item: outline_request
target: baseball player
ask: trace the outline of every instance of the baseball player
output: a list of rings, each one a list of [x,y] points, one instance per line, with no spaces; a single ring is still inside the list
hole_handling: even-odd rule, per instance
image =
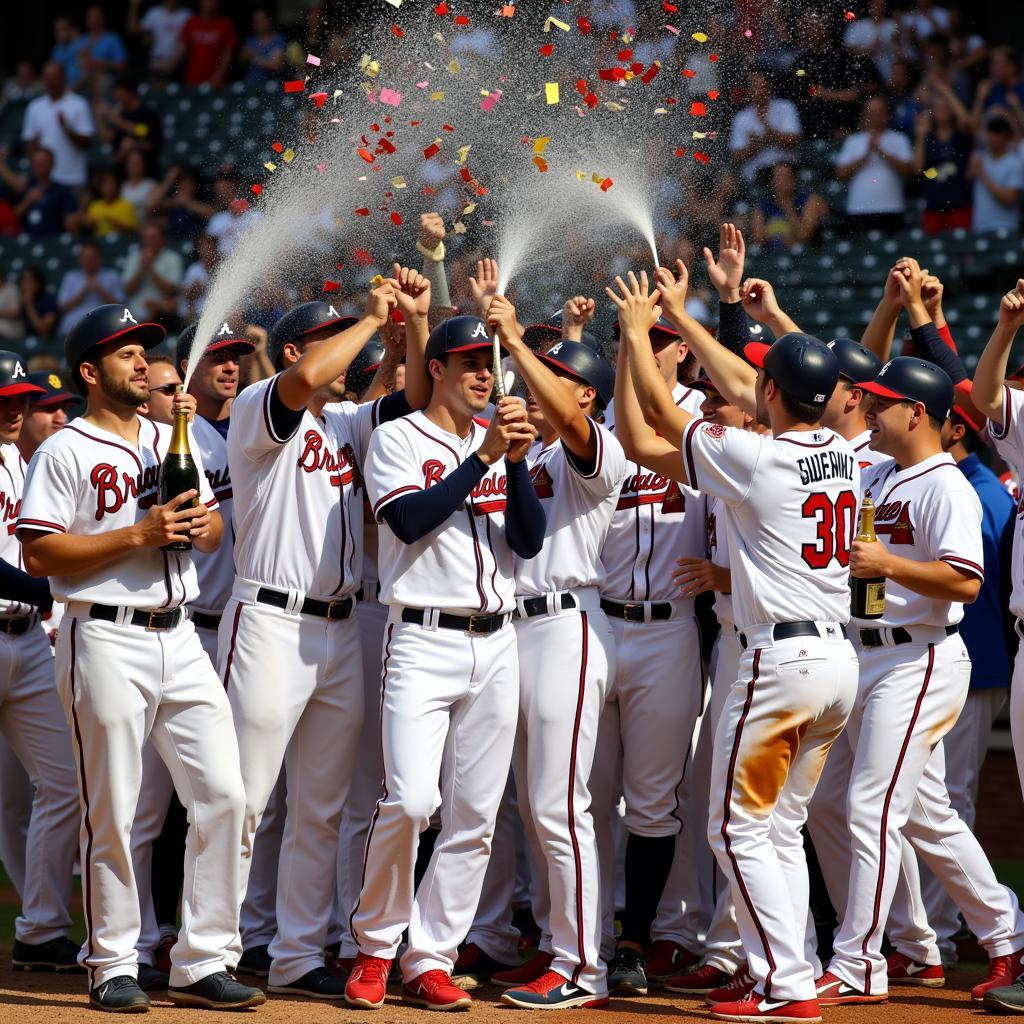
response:
[[[254,350],[252,341],[225,321],[215,332],[190,382],[189,394],[194,400],[197,410],[190,427],[199,452],[206,477],[225,523],[225,534],[216,550],[209,553],[198,551],[192,556],[198,579],[199,597],[189,605],[189,613],[202,647],[214,665],[217,659],[217,630],[234,581],[233,542],[231,523],[232,492],[226,441],[220,425],[227,425],[231,402],[237,389],[239,359]],[[139,957],[139,985],[146,991],[157,990],[167,983],[158,967],[161,958],[158,946],[167,942],[166,931],[173,931],[173,925],[160,925],[156,917],[151,888],[154,843],[165,824],[174,789],[173,782],[154,745],[149,743],[143,753],[143,783],[132,831],[132,855],[140,901],[142,923],[137,949]],[[175,361],[182,377],[186,371],[197,324],[184,328],[175,346]],[[162,404],[156,405],[150,401],[151,417],[157,421]],[[211,421],[202,411],[219,418]]]
[[[947,887],[991,958],[988,977],[972,989],[972,999],[981,1002],[987,990],[1012,982],[1024,953],[1024,922],[1012,892],[999,885],[978,842],[948,802],[941,740],[959,717],[969,686],[970,661],[957,629],[964,603],[975,599],[983,577],[979,503],[976,494],[941,444],[941,430],[952,406],[953,383],[938,366],[909,356],[888,361],[874,381],[863,385],[876,399],[868,415],[874,448],[892,457],[865,472],[864,489],[875,500],[877,542],[856,542],[851,553],[851,572],[860,578],[887,577],[886,607],[882,619],[858,621],[861,685],[849,729],[854,755],[847,800],[851,842],[848,895],[831,962],[816,987],[822,1005],[880,1002],[887,1000],[888,964],[881,952],[882,934],[898,875],[903,834]],[[927,315],[920,300],[920,272],[904,285],[914,297],[908,306],[912,321]],[[916,963],[939,964],[933,931],[927,949],[899,949]]]
[[[630,384],[621,388],[617,426],[628,453],[645,466],[727,502],[733,517],[729,538],[733,599],[743,656],[719,723],[714,751],[708,833],[720,865],[736,889],[740,931],[754,986],[748,995],[712,1006],[714,1017],[727,1020],[820,1020],[812,967],[804,957],[808,880],[800,829],[827,750],[846,723],[856,691],[857,657],[843,633],[849,610],[847,557],[853,537],[860,469],[848,443],[819,422],[839,375],[835,357],[822,342],[804,335],[785,335],[772,346],[751,343],[744,352],[759,372],[715,342],[685,311],[686,269],[678,260],[679,282],[664,267],[657,270],[658,291],[649,296],[646,274],[607,292],[619,308]],[[771,423],[773,438],[699,421],[675,406],[654,362],[647,333],[659,314],[659,293],[666,313],[725,396]]]
[[[247,881],[257,827],[284,765],[287,778],[286,813],[278,874],[275,936],[269,945],[269,992],[325,999],[343,999],[344,984],[323,965],[335,885],[339,827],[362,725],[363,689],[360,635],[353,613],[362,576],[362,466],[371,432],[378,422],[402,415],[426,401],[425,374],[411,374],[408,391],[362,407],[338,402],[345,387],[340,379],[355,356],[401,301],[414,363],[421,363],[431,289],[417,272],[395,266],[395,276],[371,291],[366,311],[356,324],[340,331],[342,317],[327,302],[305,302],[283,316],[271,331],[271,355],[279,373],[244,390],[232,406],[228,445],[234,500],[236,578],[221,624],[218,646],[220,671],[231,702],[246,792],[241,881]]]
[[[136,982],[140,912],[129,847],[129,833],[140,791],[143,745],[151,739],[166,764],[194,825],[187,840],[182,930],[172,951],[169,996],[176,1004],[232,1009],[264,1003],[263,992],[239,984],[227,971],[237,927],[238,853],[244,798],[228,700],[183,608],[197,593],[196,572],[189,554],[162,550],[164,544],[189,539],[200,550],[213,551],[223,529],[216,502],[202,474],[199,493],[189,491],[165,505],[157,504],[160,460],[170,440],[170,428],[140,419],[136,409],[149,398],[145,352],[164,339],[162,326],[139,322],[128,307],[104,304],[82,317],[65,339],[65,357],[76,385],[89,398],[86,414],[45,441],[31,462],[17,526],[29,572],[49,576],[55,598],[68,603],[56,646],[56,674],[77,761],[82,817],[81,854],[87,936],[79,961],[88,970],[91,1005],[113,1012],[144,1012],[150,1000]],[[201,456],[192,450],[201,473]]]
[[[704,690],[699,633],[692,599],[680,597],[671,577],[677,556],[704,554],[705,508],[702,496],[630,461],[602,554],[606,576],[601,599],[616,638],[616,671],[603,709],[591,786],[604,894],[613,892],[616,862],[611,821],[621,794],[626,800],[625,902],[620,940],[614,948],[614,905],[607,899],[603,905],[603,951],[609,962],[609,991],[620,994],[646,994],[651,927],[671,869],[683,820],[677,792],[688,763],[688,746],[679,739],[692,734],[703,704]],[[696,416],[703,395],[677,382],[677,371],[688,351],[677,331],[663,319],[650,332],[656,363],[677,405]],[[654,952],[653,980],[660,981],[680,967],[677,944],[664,939]],[[614,405],[606,412],[605,425],[615,432]]]
[[[531,476],[546,512],[547,528],[543,550],[533,559],[516,561],[517,642],[520,662],[520,724],[513,763],[521,812],[541,878],[540,903],[546,902],[547,927],[539,948],[549,955],[549,967],[527,984],[506,989],[502,1001],[521,1007],[593,1007],[607,1003],[607,972],[599,955],[601,934],[598,861],[590,805],[589,782],[605,691],[615,672],[614,638],[598,594],[606,575],[600,558],[626,472],[626,460],[618,441],[592,418],[612,399],[613,371],[606,361],[580,342],[559,342],[538,358],[525,343],[510,302],[499,294],[491,302],[489,321],[508,351],[527,390],[527,410],[541,437],[528,458]]]
[[[503,398],[486,430],[474,418],[487,408],[493,384],[491,343],[483,321],[463,315],[438,325],[430,335],[425,361],[434,385],[427,409],[379,428],[372,437],[367,465],[368,491],[380,529],[381,602],[390,607],[383,651],[381,706],[384,788],[367,841],[360,894],[349,924],[360,951],[345,988],[349,1004],[375,1009],[383,1003],[387,977],[404,929],[408,926],[408,948],[402,959],[404,1000],[436,1010],[460,1009],[472,999],[450,981],[458,944],[469,930],[486,867],[494,821],[507,778],[515,734],[519,678],[515,633],[510,625],[514,605],[513,556],[536,556],[544,537],[544,514],[524,461],[535,434],[519,401]],[[413,873],[418,836],[438,806],[443,806],[441,833],[414,898]]]

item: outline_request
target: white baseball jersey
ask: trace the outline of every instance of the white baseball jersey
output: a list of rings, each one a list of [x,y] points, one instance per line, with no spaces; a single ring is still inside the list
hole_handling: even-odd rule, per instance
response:
[[[828,428],[787,432],[772,438],[695,419],[684,431],[683,455],[690,485],[720,498],[729,506],[733,519],[729,540],[735,620],[741,628],[759,624],[808,620],[846,623],[850,618],[849,565],[850,547],[855,533],[860,485],[860,467],[849,443]]]
[[[532,559],[515,558],[516,596],[531,597],[583,587],[602,587],[605,581],[605,571],[601,561],[601,554],[617,502],[619,489],[625,476],[627,464],[621,445],[610,432],[591,421],[596,436],[597,450],[593,468],[584,474],[559,438],[547,447],[537,441],[527,456],[531,478],[546,515],[545,539],[540,552]]]
[[[504,613],[513,610],[513,554],[503,534],[507,485],[505,461],[501,459],[490,465],[463,505],[437,529],[412,544],[403,544],[386,525],[379,531],[380,602],[389,605],[438,608],[465,613]],[[482,442],[486,429],[475,420],[465,440],[440,428],[419,411],[374,430],[367,458],[367,486],[376,520],[383,523],[381,512],[391,501],[405,494],[429,488],[457,468]]]
[[[158,500],[160,464],[169,446],[172,427],[139,418],[138,447],[84,419],[77,419],[44,441],[30,462],[17,531],[96,535],[135,525]],[[198,594],[197,575],[190,552],[164,551],[156,547],[128,551],[114,562],[72,577],[50,576],[51,590],[56,600],[93,602],[148,610],[171,609],[195,600]],[[200,501],[213,511],[219,506],[206,477],[199,448],[193,437],[191,447],[200,478]]]
[[[988,428],[998,453],[1010,466],[1013,477],[1020,479],[1024,474],[1024,392],[1003,386],[1002,421],[1001,428],[993,421],[988,421]],[[1012,554],[1010,612],[1018,618],[1024,618],[1024,493],[1018,501]],[[1009,490],[1017,500],[1017,490],[1010,485]]]
[[[866,430],[848,441],[854,451],[862,470],[886,461],[889,457],[870,448],[871,430]]]
[[[984,579],[981,525],[982,509],[976,492],[949,453],[939,453],[911,467],[900,469],[892,458],[865,471],[862,480],[863,491],[870,494],[875,504],[875,528],[878,538],[893,554],[918,562],[942,561]],[[858,627],[871,628],[920,625],[945,626],[958,624],[963,614],[963,604],[925,597],[887,579],[885,613],[881,619],[857,621]]]
[[[715,496],[708,496],[706,500],[706,544],[705,555],[713,564],[725,569],[731,569],[729,549],[729,532],[731,528],[731,513],[728,505],[721,499]],[[714,609],[716,617],[721,625],[727,626],[735,625],[735,621],[731,591],[727,593],[714,591]]]
[[[617,505],[602,553],[607,578],[601,594],[615,601],[659,601],[680,600],[680,595],[671,575],[680,556],[700,557],[704,549],[704,520],[701,496],[694,490],[629,461]],[[703,393],[677,384],[673,390],[674,404],[698,417]],[[609,407],[605,419],[607,428],[614,432],[614,409]]]
[[[282,590],[295,590],[316,598],[344,597],[357,591],[361,583],[363,546],[362,466],[371,434],[381,413],[380,402],[357,405],[348,402],[327,404],[318,418],[305,409],[290,437],[279,437],[271,417],[271,399],[277,376],[246,388],[232,404],[228,449],[234,499],[235,564],[237,576]]]
[[[20,511],[25,482],[26,465],[15,444],[2,444],[0,448],[0,512],[2,519],[0,526],[0,559],[24,572],[24,565],[21,544],[15,534],[16,524]],[[14,601],[0,599],[0,618],[26,616],[37,610],[34,606]]]
[[[202,459],[205,475],[223,518],[223,534],[221,543],[213,553],[193,552],[193,558],[198,576],[199,595],[193,605],[198,611],[218,615],[222,613],[231,594],[235,573],[233,554],[234,536],[232,517],[232,484],[228,462],[227,442],[217,429],[198,414],[192,424],[192,431]]]

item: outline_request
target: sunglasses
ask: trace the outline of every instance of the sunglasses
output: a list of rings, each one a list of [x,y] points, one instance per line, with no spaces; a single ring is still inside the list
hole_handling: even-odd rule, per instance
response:
[[[178,385],[173,383],[169,383],[161,386],[150,388],[150,394],[160,394],[166,396],[173,396],[175,393]]]

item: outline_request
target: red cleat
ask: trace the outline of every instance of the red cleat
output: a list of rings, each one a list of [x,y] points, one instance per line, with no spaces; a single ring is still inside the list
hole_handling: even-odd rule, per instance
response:
[[[710,991],[705,994],[705,1001],[711,1005],[741,1001],[745,1000],[752,995],[756,986],[756,981],[750,973],[747,963],[743,963],[732,978],[722,987]]]
[[[887,974],[890,984],[936,988],[944,987],[945,977],[942,965],[929,965],[915,961],[904,954],[897,952],[890,955],[887,959]]]
[[[972,988],[971,995],[972,1001],[980,1003],[984,1001],[985,993],[991,989],[1013,985],[1014,981],[1024,972],[1024,950],[1019,950],[1011,954],[990,958],[988,971],[984,980]]]
[[[510,970],[495,972],[491,977],[491,981],[498,986],[506,988],[516,987],[530,984],[547,973],[554,958],[552,953],[542,951],[535,954],[532,958],[516,968]]]
[[[740,1001],[719,1003],[714,1006],[711,1012],[713,1017],[720,1020],[757,1022],[765,1020],[798,1024],[805,1024],[822,1021],[818,1000],[791,1001],[775,1000],[757,994]]]
[[[370,1009],[379,1009],[384,1002],[388,977],[391,967],[392,961],[359,953],[352,968],[345,986],[345,1000],[350,1005]]]
[[[684,995],[703,995],[713,990],[726,985],[733,976],[710,964],[703,964],[695,969],[683,974],[673,976],[665,979],[664,986],[667,991]]]
[[[670,940],[655,940],[646,950],[646,974],[649,982],[663,982],[670,977],[678,975],[701,962],[699,957],[681,945]]]
[[[402,991],[403,1001],[410,1004],[422,1006],[430,1010],[441,1011],[448,1011],[468,1009],[472,1002],[471,995],[454,985],[450,976],[442,970],[435,969],[425,972],[404,985]]]
[[[870,995],[849,985],[827,970],[815,983],[819,1006],[868,1004],[888,1002],[887,992],[874,995]]]

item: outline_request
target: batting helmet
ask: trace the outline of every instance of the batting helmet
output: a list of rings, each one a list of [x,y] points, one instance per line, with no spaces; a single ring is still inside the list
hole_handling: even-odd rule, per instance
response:
[[[368,342],[355,357],[350,365],[346,374],[346,388],[361,395],[369,386],[384,357],[385,349],[382,343],[375,337]]]
[[[242,330],[234,328],[226,319],[214,334],[203,354],[204,357],[227,348],[235,348],[241,350],[238,355],[251,353],[256,348],[254,343]],[[181,364],[189,360],[199,323],[192,323],[180,333],[176,344],[175,357],[176,368],[180,368]]]
[[[839,377],[855,384],[875,379],[882,366],[881,360],[875,354],[854,340],[847,338],[837,338],[827,343],[827,347],[833,352],[839,365]]]
[[[832,394],[839,379],[839,364],[833,352],[819,339],[800,333],[786,333],[770,346],[761,342],[751,342],[744,347],[744,354],[753,365],[764,369],[768,375],[783,391],[797,399],[816,404],[825,403]]]
[[[158,323],[139,321],[128,307],[120,304],[105,304],[95,308],[80,318],[71,329],[65,339],[65,362],[71,369],[73,378],[77,377],[77,368],[91,350],[102,344],[118,339],[136,341],[148,350],[160,344],[166,336],[166,329]]]
[[[954,387],[949,375],[936,364],[913,357],[901,356],[892,359],[883,366],[874,380],[859,383],[868,392],[886,398],[922,403],[929,415],[943,422],[949,415],[953,403]]]
[[[434,359],[450,353],[467,351],[492,346],[491,337],[483,320],[473,316],[463,315],[451,318],[436,326],[431,333],[426,346],[425,358],[427,365]]]
[[[268,357],[275,366],[285,343],[294,343],[306,336],[328,327],[335,327],[340,331],[357,322],[357,317],[342,316],[333,305],[322,301],[311,301],[300,304],[281,317],[271,328],[268,345]]]
[[[601,403],[606,407],[613,396],[615,375],[613,367],[605,358],[583,343],[561,340],[539,358],[557,372],[578,378],[594,388]]]
[[[13,352],[0,349],[0,397],[11,397],[23,395],[33,395],[44,392],[44,388],[30,380],[20,356]]]

